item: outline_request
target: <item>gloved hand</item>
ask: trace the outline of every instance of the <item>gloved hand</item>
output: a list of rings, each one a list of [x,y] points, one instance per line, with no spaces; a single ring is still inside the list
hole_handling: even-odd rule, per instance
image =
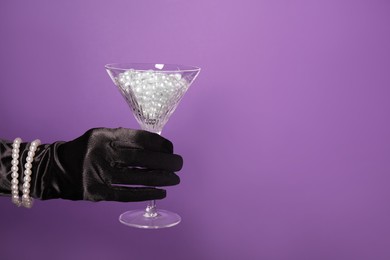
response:
[[[60,198],[72,200],[107,201],[137,201],[161,199],[166,196],[165,190],[153,187],[175,185],[179,183],[181,179],[173,172],[181,170],[183,162],[182,157],[173,153],[173,147],[170,141],[156,134],[141,130],[134,130],[122,128],[113,129],[103,128],[96,128],[88,131],[80,137],[70,142],[58,142],[39,146],[35,154],[32,170],[30,196],[44,200]],[[0,151],[0,192],[10,193],[11,188],[11,156],[12,143],[5,144],[1,143],[5,151]],[[23,183],[21,171],[25,162],[28,150],[27,142],[20,145],[19,172],[19,184]],[[122,185],[135,185],[138,187],[131,187]],[[150,187],[141,187],[137,185],[142,185]]]

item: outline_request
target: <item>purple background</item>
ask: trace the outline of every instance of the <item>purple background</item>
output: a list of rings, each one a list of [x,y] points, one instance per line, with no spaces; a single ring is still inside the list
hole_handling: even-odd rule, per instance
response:
[[[259,259],[280,260],[365,259],[390,260],[390,205],[389,201],[390,145],[390,2],[383,0],[349,1],[344,0],[244,1],[203,0],[191,1],[168,0],[152,1],[20,1],[2,0],[0,7],[0,137],[12,139],[19,136],[28,141],[38,137],[44,142],[74,139],[93,126],[139,128],[126,104],[104,70],[104,64],[112,62],[145,62],[178,63],[200,66],[203,70],[162,132],[174,142],[176,151],[185,158],[181,185],[168,189],[168,197],[158,205],[182,214],[183,222],[175,228],[155,231],[131,229],[120,224],[116,218],[125,210],[143,207],[144,203],[40,201],[30,210],[13,207],[8,197],[0,198],[0,259],[154,259]]]

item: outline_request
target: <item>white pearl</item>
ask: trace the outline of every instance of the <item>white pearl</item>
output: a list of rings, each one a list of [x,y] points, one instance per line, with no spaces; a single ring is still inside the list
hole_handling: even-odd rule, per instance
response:
[[[17,199],[12,198],[12,201],[16,206],[20,207],[21,204],[18,197]]]
[[[22,200],[28,200],[29,199],[29,195],[27,194],[23,194],[22,196]]]
[[[16,172],[12,172],[11,177],[14,178],[18,178],[19,174]]]
[[[31,169],[27,169],[29,168],[25,169],[24,174],[27,175],[31,175],[32,173]]]
[[[18,165],[19,163],[17,159],[13,159],[11,162],[12,165]]]
[[[12,158],[14,159],[18,159],[19,158],[19,154],[16,154],[12,153]]]
[[[33,161],[32,157],[28,156],[26,159],[27,162],[31,163]]]
[[[29,190],[30,186],[30,183],[29,182],[25,182],[22,187],[24,188],[28,188]]]
[[[17,195],[18,197],[19,193],[19,190],[17,189],[12,189],[11,193],[13,194],[11,195]]]
[[[182,77],[182,75],[178,73],[174,73],[176,74],[172,74],[176,80],[180,80]]]
[[[12,190],[18,191],[18,189],[19,189],[17,184],[12,184],[11,189]]]
[[[14,165],[11,167],[11,171],[16,172],[18,171],[18,166]]]
[[[17,154],[19,154],[20,150],[17,148],[13,148],[12,151],[12,153]]]
[[[23,188],[22,190],[23,194],[27,194],[27,196],[30,192],[30,189],[28,188]]]
[[[24,201],[23,206],[27,208],[31,208],[33,205],[33,200],[31,199]]]
[[[12,195],[12,199],[17,199],[18,200],[19,199],[19,195]]]
[[[18,179],[12,179],[11,184],[17,185],[19,183]]]
[[[35,153],[36,152],[30,151],[29,150],[27,154],[29,158],[30,157],[34,157]]]
[[[32,168],[32,164],[30,162],[26,162],[28,163],[25,163],[25,168],[27,168],[31,169]]]
[[[39,139],[37,139],[35,140],[31,143],[32,148],[33,147],[35,147],[40,145],[41,141]]]
[[[30,182],[31,181],[31,177],[29,175],[25,175],[27,176],[24,176],[23,180],[25,181],[23,182]]]

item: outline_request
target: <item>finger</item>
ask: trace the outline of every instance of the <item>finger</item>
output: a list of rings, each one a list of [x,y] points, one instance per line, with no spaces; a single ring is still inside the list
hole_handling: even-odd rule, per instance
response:
[[[117,168],[112,174],[108,174],[107,178],[109,183],[114,184],[139,185],[160,187],[163,186],[171,186],[176,185],[180,183],[180,178],[174,172],[170,172],[158,170],[143,169],[131,168]]]
[[[135,149],[117,149],[112,152],[112,158],[111,165],[113,166],[117,165],[131,167],[136,167],[154,169],[169,171],[175,172],[180,170],[183,165],[183,160],[181,156],[174,154],[161,153],[143,150]]]
[[[107,191],[105,200],[110,201],[131,202],[140,201],[155,200],[162,199],[166,197],[166,191],[162,189],[150,188],[144,188],[136,187],[138,188],[127,187],[113,186],[107,189],[109,190]]]
[[[114,201],[127,202],[138,201],[153,200],[162,199],[166,197],[166,191],[162,189],[158,189],[149,187],[135,187],[137,188],[130,187],[116,186],[98,185],[94,185],[88,187],[84,195],[83,199],[93,201]]]
[[[155,133],[150,132],[143,130],[137,130],[122,128],[116,128],[118,129],[113,129],[115,136],[112,143],[113,147],[125,147],[136,148],[154,151],[156,152],[173,153],[173,144],[167,139]]]

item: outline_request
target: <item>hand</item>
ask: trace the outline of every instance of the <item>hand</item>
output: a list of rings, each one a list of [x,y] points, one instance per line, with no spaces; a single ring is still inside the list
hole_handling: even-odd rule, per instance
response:
[[[70,142],[57,142],[53,144],[40,146],[36,153],[33,164],[31,186],[31,196],[45,200],[59,198],[72,200],[107,201],[139,201],[165,198],[166,194],[165,190],[152,187],[175,185],[181,181],[174,172],[182,168],[183,160],[179,155],[173,154],[173,147],[170,141],[156,134],[140,130],[133,130],[122,128],[113,129],[103,128],[97,128],[88,131],[80,137]],[[122,185],[137,185],[137,187],[131,187]],[[150,187],[138,187],[138,185],[148,186]]]

